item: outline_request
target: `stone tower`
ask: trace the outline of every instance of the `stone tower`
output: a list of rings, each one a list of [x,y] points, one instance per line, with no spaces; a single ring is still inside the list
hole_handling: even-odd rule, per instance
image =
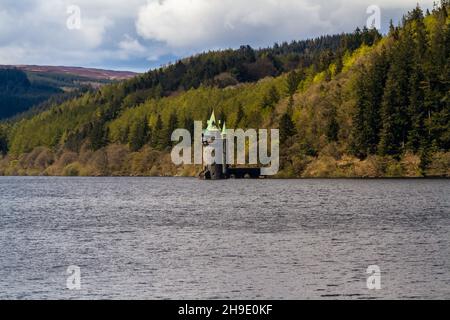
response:
[[[215,159],[219,159],[221,160],[208,163],[204,165],[204,169],[202,173],[202,177],[207,180],[214,180],[223,179],[227,178],[227,170],[228,166],[226,164],[226,124],[216,120],[215,114],[213,110],[210,118],[207,122],[207,128],[203,131],[202,138],[203,146],[204,150],[207,148],[212,148]]]

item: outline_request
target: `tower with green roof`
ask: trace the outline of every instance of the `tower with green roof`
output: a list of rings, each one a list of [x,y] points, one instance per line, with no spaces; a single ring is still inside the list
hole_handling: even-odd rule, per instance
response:
[[[205,164],[203,172],[205,179],[217,180],[218,179],[223,179],[227,177],[227,171],[228,167],[226,163],[226,130],[227,132],[225,121],[222,126],[221,120],[216,120],[215,113],[213,109],[210,119],[207,122],[207,128],[204,130],[202,135],[203,139],[202,140],[204,148],[215,146],[215,151],[221,153],[221,163]]]

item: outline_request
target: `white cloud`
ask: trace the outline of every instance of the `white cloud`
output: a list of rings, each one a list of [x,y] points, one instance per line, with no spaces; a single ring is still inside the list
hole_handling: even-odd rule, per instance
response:
[[[145,6],[140,9],[138,19],[136,24],[138,33],[145,38],[164,42],[175,48],[203,46],[220,46],[228,41],[233,46],[244,41],[259,39],[275,34],[288,33],[288,36],[301,33],[291,27],[300,26],[299,22],[306,19],[314,22],[313,26],[303,25],[303,32],[312,31],[313,27],[323,29],[327,26],[327,22],[321,20],[318,14],[317,6],[302,0],[286,0],[282,1],[268,0],[251,1],[231,0],[188,0],[184,1],[170,0],[160,1],[151,1]]]
[[[20,61],[25,61],[23,60],[26,54],[26,50],[22,47],[16,46],[1,46],[0,49],[0,64],[17,64],[19,60]]]
[[[120,54],[120,58],[125,60],[131,57],[142,56],[146,54],[147,50],[139,41],[139,40],[133,38],[127,34],[126,34],[123,40],[119,42]]]
[[[120,59],[124,54],[124,35],[128,32],[135,32],[134,23],[139,6],[145,3],[145,0],[127,0],[126,2],[117,0],[25,0],[19,2],[11,0],[1,0],[0,5],[0,64],[56,64],[79,65],[100,65],[106,60]],[[79,6],[81,13],[81,29],[71,30],[67,26],[67,20],[70,15],[66,9],[71,5]]]
[[[299,39],[316,36],[326,33],[338,33],[346,31],[352,31],[358,26],[364,25],[367,18],[366,9],[376,1],[381,8],[387,11],[397,8],[404,10],[412,8],[415,4],[408,0],[351,0],[345,1],[339,0],[204,0],[149,0],[147,4],[140,8],[136,27],[139,35],[145,38],[162,42],[175,49],[195,49],[234,46],[242,44],[251,44],[255,46],[265,46],[277,41]],[[432,0],[421,2],[431,4]]]
[[[123,69],[127,61],[134,69],[139,68],[144,69],[151,65],[166,62],[162,59],[172,59],[210,49],[236,47],[242,44],[249,44],[255,47],[272,45],[274,42],[296,40],[318,36],[326,33],[331,34],[354,30],[356,26],[364,25],[367,18],[366,10],[369,5],[378,4],[382,10],[383,23],[386,27],[390,18],[397,19],[404,13],[415,5],[415,1],[406,0],[231,0],[28,0],[0,0],[0,64],[50,64],[115,67],[116,62]],[[78,30],[70,30],[65,26],[68,18],[67,9],[68,5],[78,5],[81,10],[82,28]],[[426,7],[430,7],[433,0],[418,1]]]

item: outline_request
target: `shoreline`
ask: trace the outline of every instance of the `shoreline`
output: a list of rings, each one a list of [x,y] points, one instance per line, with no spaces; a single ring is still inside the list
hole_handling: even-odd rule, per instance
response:
[[[270,180],[450,180],[450,177],[444,176],[411,177],[403,176],[405,177],[296,177],[288,178],[268,177],[252,179],[230,179],[210,180],[213,181],[241,180],[259,181]],[[165,178],[190,179],[194,179],[202,181],[206,181],[197,177],[187,176],[156,176],[134,175],[115,175],[93,176],[81,176],[59,175],[0,175],[0,179],[3,178],[27,178],[25,177],[34,178],[41,178],[45,177],[50,178],[143,178],[160,179]]]

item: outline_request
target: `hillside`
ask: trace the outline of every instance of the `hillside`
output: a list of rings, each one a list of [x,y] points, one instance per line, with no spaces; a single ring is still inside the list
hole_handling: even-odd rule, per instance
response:
[[[400,26],[392,26],[388,35],[381,37],[375,30],[359,29],[352,33],[276,45],[272,48],[255,50],[245,45],[239,49],[205,53],[119,83],[108,85],[53,107],[34,116],[0,127],[0,149],[5,155],[0,162],[0,174],[99,175],[196,175],[198,168],[176,168],[170,162],[170,134],[177,127],[191,128],[193,120],[206,120],[212,108],[229,127],[280,128],[282,143],[280,177],[391,177],[450,176],[450,142],[449,65],[450,54],[449,1],[443,1],[433,11],[424,13],[419,7],[406,14]]]
[[[41,111],[46,104],[43,104],[52,97],[55,102],[60,102],[77,96],[74,92],[79,90],[86,91],[86,88],[97,88],[103,85],[119,80],[128,79],[137,75],[136,73],[83,68],[65,67],[35,66],[12,66],[0,65],[0,120],[14,116],[26,111],[34,107],[38,107]]]
[[[48,99],[53,95],[62,94],[63,90],[57,87],[41,84],[31,83],[26,74],[20,70],[12,69],[0,69],[0,119],[9,117],[27,110],[33,106],[43,102]]]
[[[121,71],[107,70],[91,68],[74,67],[60,66],[47,66],[25,65],[16,65],[12,66],[0,66],[0,68],[5,68],[9,69],[13,68],[21,70],[29,74],[54,74],[65,75],[87,79],[94,80],[124,80],[129,79],[135,77],[138,73],[127,71]]]

